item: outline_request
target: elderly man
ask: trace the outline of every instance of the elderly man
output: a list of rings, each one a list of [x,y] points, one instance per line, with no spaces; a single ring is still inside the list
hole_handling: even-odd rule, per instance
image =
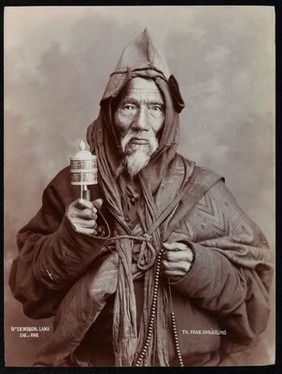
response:
[[[42,209],[18,234],[19,254],[12,266],[10,284],[15,297],[22,302],[26,315],[32,318],[55,316],[53,333],[47,342],[41,346],[34,365],[49,366],[193,366],[234,364],[230,359],[233,352],[253,343],[266,327],[269,315],[268,296],[271,279],[270,253],[266,240],[256,225],[243,213],[226,187],[223,178],[208,170],[201,168],[176,153],[179,133],[179,114],[184,106],[176,80],[170,73],[163,57],[153,44],[146,30],[126,47],[109,81],[102,99],[99,117],[88,128],[87,137],[91,151],[98,156],[98,185],[91,187],[92,202],[78,197],[77,188],[70,183],[69,167],[62,170],[44,191]]]

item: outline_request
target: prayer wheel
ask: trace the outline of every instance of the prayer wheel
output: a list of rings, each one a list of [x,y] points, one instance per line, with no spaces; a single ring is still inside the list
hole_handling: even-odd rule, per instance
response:
[[[72,157],[70,157],[70,165],[71,181],[71,185],[77,185],[81,187],[80,192],[80,197],[91,201],[90,192],[86,187],[89,185],[97,184],[97,159],[95,155],[91,154],[92,153],[84,148],[86,148],[85,144],[82,139],[79,146],[79,151]]]

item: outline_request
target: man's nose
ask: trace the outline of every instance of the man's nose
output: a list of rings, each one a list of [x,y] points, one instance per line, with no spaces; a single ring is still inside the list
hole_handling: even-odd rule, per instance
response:
[[[138,111],[134,120],[133,127],[134,130],[143,131],[148,131],[149,129],[149,122],[148,109],[145,107],[147,106],[140,106],[139,110]]]

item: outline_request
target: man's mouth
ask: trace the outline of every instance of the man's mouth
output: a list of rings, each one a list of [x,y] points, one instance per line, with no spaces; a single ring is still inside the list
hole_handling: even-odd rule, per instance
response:
[[[131,145],[132,144],[136,144],[141,145],[148,144],[149,142],[149,140],[148,139],[132,138],[130,140]]]

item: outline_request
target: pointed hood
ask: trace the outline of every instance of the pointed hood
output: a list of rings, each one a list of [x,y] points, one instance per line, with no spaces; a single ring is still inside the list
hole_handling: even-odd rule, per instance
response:
[[[165,59],[162,53],[154,45],[147,29],[146,29],[125,47],[114,71],[111,76],[102,98],[101,103],[106,100],[117,96],[122,88],[131,79],[137,76],[140,76],[146,78],[154,78],[158,77],[163,79],[168,83],[172,97],[173,97],[176,110],[179,112],[184,108],[184,103],[180,93],[178,85],[173,75],[171,75]]]
[[[141,70],[150,69],[155,70],[161,73],[168,80],[170,74],[169,69],[166,62],[164,57],[160,51],[156,49],[146,28],[141,34],[127,45],[124,49],[119,61],[113,74],[122,73],[126,72],[128,69],[135,70]]]

